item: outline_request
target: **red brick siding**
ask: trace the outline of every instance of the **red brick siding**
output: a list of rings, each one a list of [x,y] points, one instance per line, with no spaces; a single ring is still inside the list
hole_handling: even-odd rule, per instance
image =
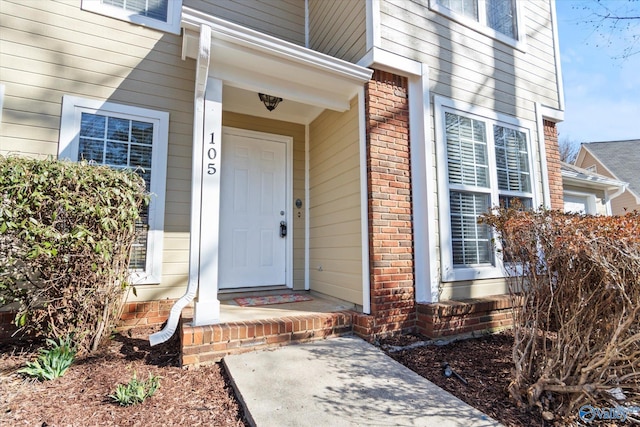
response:
[[[412,218],[409,142],[408,82],[406,78],[376,70],[366,88],[366,105],[368,193],[370,257],[371,319],[356,321],[356,334],[372,336],[415,328],[415,319]]]
[[[183,322],[180,329],[181,351],[181,366],[186,367],[194,367],[214,363],[221,360],[226,355],[239,353],[332,337],[351,334],[353,329],[352,324],[354,317],[358,314],[349,311],[330,313],[320,313],[304,316],[292,316],[275,319],[247,321],[203,326],[193,326],[187,322]]]
[[[553,121],[543,120],[545,140],[545,146],[550,194],[551,209],[559,210],[563,210],[564,206],[560,158],[556,124]]]
[[[169,313],[176,300],[172,299],[165,300],[138,302],[129,302],[125,303],[119,324],[120,327],[129,327],[145,325],[160,324],[164,322],[168,319]]]
[[[438,303],[417,305],[417,332],[432,338],[468,334],[493,332],[513,326],[512,309],[513,305],[508,295],[495,296],[461,301],[446,301]]]

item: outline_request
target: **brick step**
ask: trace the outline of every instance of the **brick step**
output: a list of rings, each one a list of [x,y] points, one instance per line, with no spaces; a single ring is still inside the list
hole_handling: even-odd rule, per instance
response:
[[[203,326],[192,326],[189,319],[182,319],[180,330],[180,336],[182,348],[181,357],[181,366],[186,367],[195,367],[220,361],[224,356],[262,349],[350,334],[353,332],[353,322],[357,313],[350,311],[341,311],[330,313],[315,313],[307,315],[293,316],[264,320],[245,321]]]

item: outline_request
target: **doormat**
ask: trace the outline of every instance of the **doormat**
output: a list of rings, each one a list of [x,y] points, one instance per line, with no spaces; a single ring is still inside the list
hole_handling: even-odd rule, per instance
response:
[[[255,297],[251,297],[233,298],[240,306],[257,306],[278,304],[308,301],[312,300],[312,298],[305,295],[295,294],[284,294],[280,295],[275,295]]]

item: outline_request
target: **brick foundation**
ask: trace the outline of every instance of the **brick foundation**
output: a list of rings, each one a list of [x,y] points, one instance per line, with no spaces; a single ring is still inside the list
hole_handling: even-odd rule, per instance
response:
[[[120,321],[118,327],[130,327],[147,325],[160,324],[167,320],[171,309],[176,301],[175,299],[164,299],[166,300],[139,302],[129,302],[125,303]]]
[[[129,302],[125,303],[120,321],[118,323],[118,328],[128,328],[147,325],[161,324],[168,319],[169,313],[176,300],[172,299],[165,299],[167,300],[140,302]],[[0,312],[0,340],[7,340],[13,338],[18,338],[21,336],[12,337],[17,329],[14,323],[16,312]]]
[[[227,355],[345,335],[355,334],[370,341],[382,336],[401,333],[416,332],[431,338],[492,333],[512,326],[511,301],[507,294],[489,297],[457,301],[447,301],[430,304],[413,304],[413,311],[396,316],[369,315],[350,311],[343,311],[332,313],[318,313],[302,316],[290,316],[277,319],[237,322],[197,327],[191,326],[188,319],[182,321],[179,331],[182,349],[181,362],[184,367],[195,367],[216,362]],[[120,324],[128,327],[164,322],[174,301],[165,300],[140,303],[127,303],[127,318]],[[0,312],[0,340],[8,340],[16,329],[13,325],[14,313]]]
[[[513,326],[512,313],[512,306],[511,298],[507,295],[498,295],[489,297],[456,301],[447,301],[430,304],[417,304],[417,318],[416,331],[430,338],[444,337],[457,335],[491,333]]]
[[[195,367],[216,362],[228,355],[297,343],[351,334],[353,330],[353,319],[357,314],[350,311],[329,313],[319,313],[310,315],[285,317],[276,319],[235,322],[204,326],[193,326],[188,322],[183,321],[180,330],[180,337],[182,345],[181,362],[182,367]]]
[[[371,316],[359,315],[354,326],[356,334],[368,339],[414,329],[416,319],[414,291],[412,217],[409,140],[408,82],[406,78],[376,70],[366,88],[365,115],[367,130],[367,154],[370,270]]]

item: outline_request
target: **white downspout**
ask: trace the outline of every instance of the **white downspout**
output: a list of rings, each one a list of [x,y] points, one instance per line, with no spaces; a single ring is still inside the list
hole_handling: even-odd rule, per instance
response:
[[[200,191],[195,191],[192,187],[191,204],[192,208],[190,222],[191,226],[190,235],[189,276],[186,292],[172,307],[165,327],[160,331],[149,336],[150,345],[152,346],[163,343],[172,337],[177,328],[182,310],[195,298],[198,290],[198,283],[200,266],[199,251],[200,227],[202,195]],[[200,185],[202,178],[202,167],[196,164],[198,159],[202,160],[201,146],[203,138],[204,118],[204,99],[208,75],[211,45],[211,27],[201,24],[200,29],[199,50],[197,60],[194,103],[193,149],[192,156],[192,186]],[[194,247],[199,249],[194,251]]]
[[[604,202],[606,203],[619,196],[626,191],[627,188],[629,184],[628,183],[624,183],[624,185],[618,188],[613,194],[609,195],[608,190],[605,190],[605,195]]]
[[[367,164],[366,125],[365,121],[366,117],[365,104],[365,94],[364,85],[358,89],[358,118],[359,140],[360,182],[361,224],[362,282],[363,290],[363,313],[371,315],[370,269],[369,264],[370,259],[369,244],[368,197]]]

